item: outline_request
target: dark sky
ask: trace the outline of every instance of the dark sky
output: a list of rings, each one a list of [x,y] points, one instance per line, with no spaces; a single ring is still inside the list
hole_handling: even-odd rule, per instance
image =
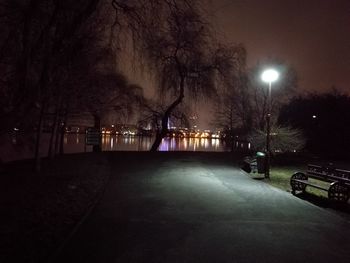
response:
[[[219,32],[218,36],[224,41],[244,44],[248,53],[248,66],[253,66],[260,60],[269,57],[278,58],[293,66],[296,70],[298,75],[300,93],[315,91],[322,92],[329,90],[333,85],[343,92],[350,94],[350,0],[212,0],[203,0],[203,5],[209,4],[210,21]],[[212,110],[207,103],[200,103],[195,106],[195,111],[199,116],[199,127],[203,129],[208,127],[212,119]],[[133,72],[131,79],[146,87],[145,94],[149,97],[154,97],[154,90],[148,85],[149,81],[145,80],[145,76],[141,77]]]
[[[300,90],[315,91],[324,91],[334,85],[341,90],[350,93],[350,0],[229,0],[209,0],[211,8],[215,15],[212,21],[229,42],[240,42],[245,44],[248,52],[248,65],[254,65],[257,61],[269,56],[279,58],[294,66],[298,73]]]

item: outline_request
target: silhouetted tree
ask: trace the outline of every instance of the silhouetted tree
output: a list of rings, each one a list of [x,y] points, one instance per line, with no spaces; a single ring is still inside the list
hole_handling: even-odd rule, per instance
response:
[[[287,102],[295,91],[297,86],[297,79],[296,74],[293,68],[289,67],[284,63],[279,60],[273,59],[268,59],[264,62],[260,62],[251,69],[245,69],[246,52],[242,47],[238,46],[238,50],[237,54],[240,54],[241,62],[241,67],[236,67],[236,71],[231,71],[230,81],[223,84],[224,87],[220,93],[214,110],[214,120],[212,123],[223,131],[226,136],[225,138],[231,145],[232,150],[235,136],[246,137],[251,134],[254,130],[263,132],[265,128],[268,105],[268,88],[266,84],[261,81],[261,74],[264,69],[270,67],[276,68],[280,74],[280,78],[277,82],[273,84],[271,108],[272,117],[271,121],[274,125],[277,119],[279,110],[282,105]]]
[[[142,127],[151,127],[153,133],[158,134],[161,130],[161,126],[163,114],[166,110],[167,106],[158,101],[160,100],[144,99],[141,105],[141,112],[138,123]],[[169,124],[177,127],[190,128],[188,116],[190,111],[190,107],[189,107],[183,103],[173,110],[171,117],[171,120],[169,120]]]
[[[221,87],[218,92],[218,95],[215,100],[214,109],[214,119],[212,123],[214,126],[221,129],[225,135],[225,138],[231,146],[231,150],[233,150],[233,143],[234,135],[245,133],[251,129],[251,107],[249,99],[248,78],[246,68],[246,50],[242,45],[238,45],[231,48],[234,53],[234,56],[237,61],[236,66],[231,68],[231,71],[228,71],[228,77],[224,78],[219,84]]]
[[[0,24],[2,28],[6,29],[5,38],[1,39],[1,47],[9,52],[3,53],[2,66],[7,70],[5,85],[0,89],[6,99],[0,115],[3,124],[1,130],[5,131],[17,124],[26,124],[27,115],[36,116],[34,124],[37,134],[35,151],[37,171],[40,169],[39,149],[44,118],[46,113],[52,106],[56,86],[53,81],[57,68],[61,61],[70,50],[78,31],[95,11],[100,0],[76,1],[33,0],[23,1],[16,1],[2,0],[0,9],[2,14]]]
[[[159,93],[164,101],[169,103],[162,115],[161,128],[150,150],[155,152],[168,131],[168,121],[175,108],[184,101],[185,96],[192,98],[215,93],[215,79],[218,73],[224,73],[232,66],[233,52],[222,47],[215,47],[210,28],[201,12],[199,2],[194,0],[166,1],[153,0],[149,1],[135,0],[129,5],[122,1],[113,1],[117,11],[121,10],[125,16],[125,20],[131,29],[136,51],[158,80]]]

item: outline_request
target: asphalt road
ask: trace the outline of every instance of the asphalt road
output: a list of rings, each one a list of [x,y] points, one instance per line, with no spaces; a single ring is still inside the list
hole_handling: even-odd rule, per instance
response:
[[[220,155],[196,154],[184,154],[157,155],[149,157],[141,153],[138,157],[114,155],[110,155],[112,175],[104,194],[95,208],[82,224],[54,262],[112,263],[117,262],[273,262],[350,262],[350,222],[338,215],[313,205],[288,193],[272,187],[261,181],[254,180],[230,162],[221,161]]]

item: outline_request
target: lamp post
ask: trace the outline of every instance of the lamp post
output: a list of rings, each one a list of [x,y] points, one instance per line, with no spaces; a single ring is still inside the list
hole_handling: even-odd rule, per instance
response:
[[[276,70],[272,69],[267,69],[261,74],[261,79],[269,85],[267,102],[267,106],[266,127],[266,159],[265,174],[265,178],[269,178],[270,176],[270,132],[271,106],[271,90],[272,82],[274,82],[278,79],[279,75],[279,74]]]

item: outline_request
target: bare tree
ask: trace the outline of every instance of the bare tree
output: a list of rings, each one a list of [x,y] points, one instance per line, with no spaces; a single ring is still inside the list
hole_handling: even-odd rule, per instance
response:
[[[232,140],[235,135],[241,135],[246,136],[254,130],[259,130],[263,131],[265,128],[268,105],[268,86],[260,80],[263,69],[270,67],[275,67],[280,73],[280,79],[273,85],[271,106],[272,122],[276,123],[279,110],[283,104],[285,104],[294,93],[297,87],[297,80],[296,73],[292,67],[288,66],[280,60],[274,59],[267,59],[266,61],[260,62],[252,68],[247,70],[243,68],[235,72],[231,72],[230,83],[225,83],[226,88],[222,90],[214,113],[215,119],[214,124],[223,129],[228,137]],[[246,58],[243,54],[242,59]],[[240,64],[245,66],[245,63]]]
[[[246,66],[246,50],[241,44],[231,47],[235,60],[232,62],[236,65],[230,69],[232,70],[227,72],[228,75],[221,82],[222,87],[219,91],[214,108],[214,121],[211,123],[222,130],[231,145],[231,150],[233,150],[233,137],[239,133],[244,133],[250,130],[252,124],[251,115],[252,111],[249,98],[249,93],[248,80]]]
[[[161,128],[150,150],[155,152],[168,131],[168,121],[173,112],[184,100],[185,96],[192,98],[216,93],[215,81],[219,73],[223,73],[232,66],[233,54],[221,46],[216,46],[209,26],[201,12],[198,1],[190,0],[182,0],[178,1],[170,0],[155,0],[147,1],[137,0],[128,5],[123,1],[113,1],[116,10],[123,12],[126,24],[131,28],[132,38],[134,40],[135,48],[143,62],[149,67],[151,74],[155,75],[158,80],[159,93],[163,101],[167,101],[168,105],[162,113]]]
[[[275,125],[271,127],[270,142],[271,146],[271,155],[279,152],[281,153],[298,151],[303,149],[305,145],[306,141],[304,136],[301,130],[293,128],[289,126],[277,126]],[[249,135],[249,140],[252,144],[255,150],[266,151],[266,133],[262,130],[256,130]]]
[[[44,118],[47,112],[61,107],[63,99],[62,85],[58,85],[57,79],[65,76],[56,77],[61,73],[71,74],[61,68],[69,66],[70,61],[69,57],[79,45],[79,32],[89,19],[96,12],[100,0],[76,1],[52,1],[40,0],[16,1],[3,0],[0,7],[1,15],[0,28],[6,28],[6,37],[1,39],[1,49],[0,54],[1,68],[5,68],[8,73],[3,81],[1,88],[1,93],[6,99],[0,113],[0,117],[3,123],[1,131],[5,131],[17,124],[25,124],[29,116],[35,116],[34,127],[37,133],[35,152],[37,170],[40,169],[39,149]],[[9,52],[3,52],[6,48]]]
[[[168,106],[167,104],[163,104],[157,100],[147,99],[143,99],[143,103],[141,105],[141,109],[142,113],[140,114],[138,124],[142,127],[146,127],[151,128],[153,133],[159,133],[161,130],[161,126],[163,115],[166,110]],[[183,103],[174,109],[168,122],[169,124],[168,126],[172,125],[177,127],[190,128],[190,122],[188,116],[190,111],[190,107],[184,103]]]

